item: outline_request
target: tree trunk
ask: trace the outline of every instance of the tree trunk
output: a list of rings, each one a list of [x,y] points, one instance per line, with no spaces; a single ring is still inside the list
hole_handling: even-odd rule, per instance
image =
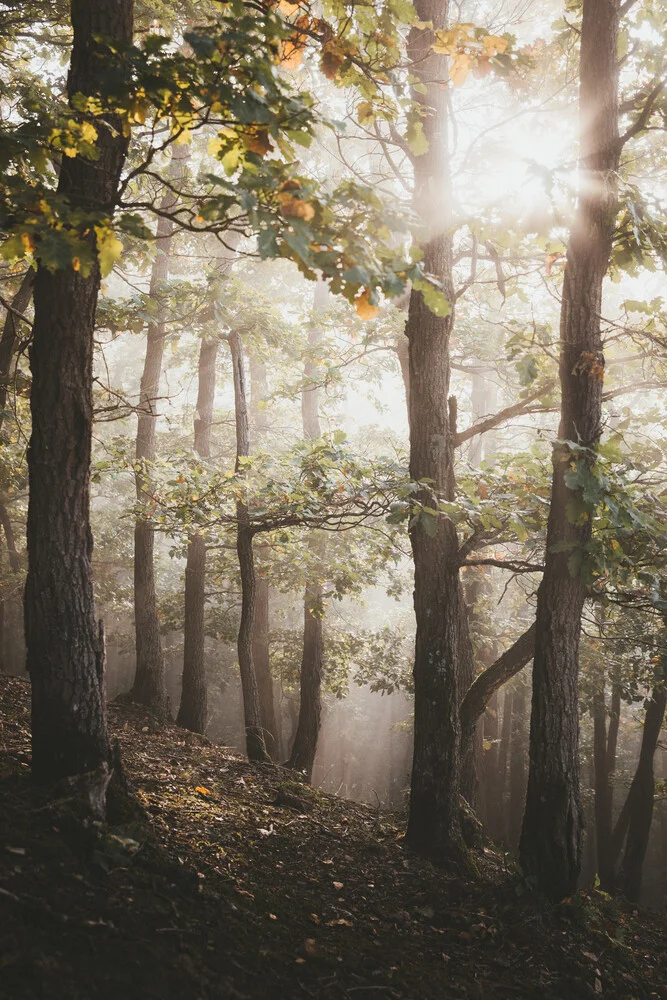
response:
[[[592,708],[594,731],[594,770],[595,792],[594,801],[597,871],[602,889],[610,893],[614,887],[614,865],[611,846],[613,793],[609,766],[606,706],[604,683],[602,689],[594,694]]]
[[[260,572],[256,580],[256,595],[255,618],[253,630],[253,653],[260,703],[260,713],[267,750],[273,759],[279,759],[279,742],[278,725],[276,717],[270,654],[270,582],[268,577]],[[258,444],[262,441],[269,429],[266,414],[261,405],[268,395],[266,366],[252,355],[249,361],[251,389],[251,412]],[[266,544],[259,544],[256,549],[261,562],[266,562],[271,547]]]
[[[414,603],[416,620],[416,636],[414,670],[414,743],[409,812],[406,839],[409,846],[418,853],[440,862],[461,860],[462,846],[459,813],[459,643],[461,631],[461,588],[459,583],[457,534],[454,524],[446,516],[413,518],[410,531],[415,571]],[[413,99],[424,108],[423,127],[429,150],[414,159],[414,208],[426,230],[421,242],[424,270],[437,277],[450,304],[449,316],[437,316],[428,308],[420,291],[412,288],[406,326],[409,354],[410,477],[414,480],[428,480],[415,498],[425,507],[438,508],[436,494],[452,501],[454,489],[454,444],[448,409],[450,374],[449,344],[453,321],[452,239],[451,234],[451,184],[449,167],[447,69],[446,58],[432,52],[433,30],[412,28],[408,38],[408,54],[420,87],[413,89]],[[417,0],[415,6],[420,22],[431,22],[436,29],[447,27],[448,2]]]
[[[508,846],[510,850],[516,851],[518,846],[526,792],[527,736],[527,709],[526,684],[520,676],[514,691],[510,760],[509,799]]]
[[[200,532],[193,532],[189,539],[185,576],[184,613],[184,652],[181,699],[177,720],[178,725],[197,733],[204,733],[207,721],[207,687],[205,667],[205,625],[206,540]],[[201,342],[198,369],[198,392],[194,422],[194,450],[203,458],[210,458],[212,425],[216,377],[216,363],[219,341],[217,337],[209,339],[203,338]]]
[[[494,695],[502,685],[514,676],[529,663],[533,656],[535,640],[535,625],[533,624],[520,637],[474,680],[463,698],[460,709],[461,729],[461,752],[463,760],[468,755],[470,747],[474,746],[477,724]]]
[[[293,746],[287,766],[304,773],[307,780],[311,780],[321,721],[321,689],[324,653],[323,622],[324,617],[322,576],[326,555],[326,541],[323,533],[311,533],[308,545],[309,559],[319,567],[306,583],[304,595],[304,626],[300,684],[299,716]],[[302,419],[304,439],[315,440],[321,436],[319,409],[319,389],[317,385],[319,369],[314,356],[322,338],[322,332],[316,320],[316,313],[326,305],[328,294],[327,285],[320,281],[315,287],[313,309],[315,321],[311,324],[308,335],[308,351],[304,365],[304,388],[302,392]]]
[[[544,577],[538,590],[527,801],[520,847],[523,868],[537,879],[538,887],[554,900],[574,892],[580,870],[583,823],[579,778],[578,661],[580,627],[585,589],[580,563],[591,534],[590,513],[571,521],[571,504],[581,496],[565,483],[570,461],[569,441],[592,450],[582,454],[591,465],[600,435],[604,358],[600,327],[602,287],[611,251],[617,201],[616,180],[619,156],[617,74],[618,4],[607,0],[584,0],[580,55],[581,187],[578,209],[569,240],[562,299],[560,341],[561,422],[553,457],[552,495],[547,531]]]
[[[498,838],[508,846],[509,809],[505,801],[505,792],[507,781],[508,764],[511,746],[513,710],[514,695],[512,691],[506,689],[503,700],[503,709],[501,733],[498,754],[498,768],[497,775],[499,814],[497,822]]]
[[[89,474],[93,415],[92,398],[93,333],[100,280],[99,265],[95,262],[88,277],[70,267],[53,273],[40,264],[35,278],[33,340],[30,355],[32,378],[31,406],[32,428],[28,457],[30,495],[27,522],[28,571],[25,595],[25,623],[28,667],[32,683],[32,765],[35,778],[46,781],[94,770],[109,760],[109,745],[106,725],[103,628],[95,616],[91,559],[93,545],[89,517]],[[57,192],[75,209],[98,212],[102,217],[113,215],[127,144],[119,118],[107,115],[108,127],[100,126],[96,144],[100,155],[96,161],[63,157]],[[132,40],[132,0],[71,0],[71,14],[74,34],[67,95],[97,93],[99,72],[99,35],[129,45]]]
[[[655,788],[654,759],[667,704],[667,675],[654,688],[646,707],[639,761],[627,798],[627,839],[621,870],[621,884],[626,897],[633,902],[638,901],[641,895],[643,862],[647,849],[653,813]]]
[[[159,718],[168,718],[169,709],[166,687],[164,658],[161,641],[154,568],[154,528],[149,518],[138,517],[135,524],[134,543],[134,596],[136,651],[136,672],[131,694],[132,699],[144,705]],[[150,298],[156,305],[156,319],[148,325],[145,361],[141,379],[136,442],[136,488],[138,501],[148,502],[151,494],[150,467],[156,456],[155,438],[157,418],[156,405],[159,388],[167,329],[166,285],[169,277],[169,259],[174,222],[168,217],[160,215],[156,235],[156,256],[151,270]],[[188,151],[186,146],[174,144],[172,150],[171,177],[179,177]],[[176,196],[170,189],[162,197],[161,210],[168,211],[176,205]]]
[[[307,781],[311,780],[320,727],[321,713],[321,686],[323,662],[322,585],[309,580],[304,599],[304,626],[302,659],[300,677],[300,700],[298,721],[293,746],[287,766],[304,773]]]
[[[248,512],[247,507],[240,499],[237,503],[237,551],[241,576],[242,606],[238,637],[238,653],[243,699],[247,755],[250,761],[264,762],[269,760],[264,741],[258,690],[252,651],[252,639],[255,610],[256,586],[253,551],[253,535],[248,523]],[[233,330],[228,338],[232,360],[235,402],[237,457],[236,462],[237,474],[241,468],[240,459],[249,454],[249,432],[242,344],[239,333]]]

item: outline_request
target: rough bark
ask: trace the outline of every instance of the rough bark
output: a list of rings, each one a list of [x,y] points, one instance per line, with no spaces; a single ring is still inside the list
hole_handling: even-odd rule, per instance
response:
[[[255,617],[253,631],[253,653],[260,703],[260,712],[267,751],[276,760],[279,756],[279,742],[278,725],[276,717],[270,651],[270,582],[268,577],[260,572],[256,580],[256,596]],[[251,416],[259,445],[269,429],[266,411],[260,406],[268,394],[266,366],[252,354],[249,361],[251,392]],[[266,543],[257,545],[257,554],[262,562],[266,561],[270,548]]]
[[[253,549],[253,533],[248,524],[248,508],[240,499],[237,503],[237,550],[241,580],[242,604],[237,646],[243,698],[247,756],[251,761],[264,762],[270,760],[264,741],[258,690],[253,658],[252,639],[255,610],[256,588]],[[240,459],[249,454],[249,430],[242,342],[238,332],[232,331],[228,339],[232,360],[234,388],[237,456],[236,463],[237,473],[241,468]]]
[[[323,588],[320,569],[307,581],[304,594],[304,625],[300,683],[299,717],[288,766],[305,774],[307,780],[311,781],[321,722],[321,689],[324,654],[323,623]],[[319,407],[318,368],[314,354],[322,339],[322,332],[316,319],[317,311],[325,306],[328,296],[327,285],[319,282],[315,289],[313,306],[315,317],[308,334],[308,351],[304,364],[304,388],[302,392],[302,421],[304,438],[315,441],[321,434]],[[308,540],[309,560],[323,568],[326,555],[326,543],[324,534],[313,532]]]
[[[438,862],[459,861],[462,855],[459,810],[460,759],[459,754],[458,674],[462,592],[459,581],[457,536],[454,524],[445,516],[434,519],[414,518],[410,530],[415,572],[414,602],[416,621],[416,635],[414,669],[414,744],[409,811],[406,839],[411,849]],[[452,275],[451,202],[448,139],[448,94],[443,84],[447,77],[446,58],[432,52],[432,29],[410,29],[407,51],[420,87],[413,90],[413,98],[426,110],[423,125],[429,148],[423,155],[414,158],[414,208],[422,223],[421,246],[425,271],[438,277],[452,310],[448,316],[436,316],[427,306],[420,291],[412,288],[406,326],[409,356],[410,478],[430,481],[416,497],[425,507],[438,507],[434,493],[453,500],[454,482],[454,444],[448,409],[450,374],[449,344],[453,321],[454,293]],[[448,16],[448,3],[434,0],[416,0],[418,19],[444,29]]]
[[[200,532],[192,532],[189,539],[185,576],[184,609],[184,652],[181,699],[177,720],[178,724],[194,732],[204,733],[207,721],[207,687],[205,667],[205,631],[204,627],[206,564],[206,540]],[[210,458],[211,439],[216,377],[216,363],[219,341],[217,337],[201,340],[198,368],[198,393],[194,421],[194,448],[197,454],[206,459]]]
[[[32,428],[28,457],[30,495],[27,522],[28,571],[25,595],[25,623],[28,667],[32,683],[32,772],[37,780],[52,780],[105,767],[110,758],[105,709],[103,628],[95,615],[91,561],[92,539],[89,517],[89,472],[93,416],[92,397],[93,336],[100,275],[96,262],[87,277],[70,267],[53,273],[39,264],[35,279],[33,340],[30,355],[32,378],[31,406]],[[132,40],[132,0],[71,0],[71,15],[74,34],[67,88],[70,97],[76,93],[91,94],[98,92],[100,36],[128,43]],[[113,215],[127,143],[120,120],[109,114],[107,127],[99,127],[97,161],[64,157],[57,191],[73,208]]]
[[[581,572],[569,570],[572,553],[583,554],[591,532],[590,517],[572,523],[569,507],[577,494],[566,485],[569,452],[566,443],[554,447],[551,502],[548,522],[544,574],[538,591],[527,799],[520,848],[523,869],[536,878],[539,889],[555,900],[574,892],[580,870],[583,823],[579,772],[578,661],[580,626],[585,590]],[[611,251],[617,200],[616,181],[619,156],[617,76],[617,50],[619,7],[617,0],[584,0],[580,50],[581,190],[577,212],[569,238],[561,308],[560,349],[561,418],[558,436],[560,442],[572,441],[590,449],[589,462],[600,437],[604,359],[600,325],[602,287]]]
[[[136,652],[136,670],[130,698],[148,707],[158,718],[166,718],[169,713],[157,601],[154,562],[154,528],[149,518],[138,517],[135,524],[134,541],[134,597]],[[150,499],[150,464],[155,460],[156,450],[155,440],[157,417],[156,405],[162,367],[167,326],[166,282],[169,276],[169,257],[174,225],[170,217],[161,215],[158,221],[156,235],[156,256],[151,270],[150,296],[156,307],[155,320],[148,324],[145,360],[140,386],[135,454],[137,463],[136,482],[137,500],[145,502]],[[171,176],[177,176],[182,172],[183,161],[187,156],[187,146],[174,144],[172,148]],[[169,189],[162,198],[161,210],[168,211],[176,205],[176,197]]]
[[[654,759],[667,704],[667,674],[654,688],[646,705],[639,760],[627,798],[627,836],[620,876],[620,883],[627,898],[634,902],[639,900],[642,887],[642,870],[648,844],[653,813],[655,788]]]

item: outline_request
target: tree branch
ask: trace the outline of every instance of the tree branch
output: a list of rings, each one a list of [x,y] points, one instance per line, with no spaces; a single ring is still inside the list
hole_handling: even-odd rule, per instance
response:
[[[475,679],[464,697],[460,707],[460,715],[462,730],[469,731],[474,728],[479,717],[483,714],[493,693],[528,664],[534,655],[536,631],[536,626],[534,622],[501,656]]]

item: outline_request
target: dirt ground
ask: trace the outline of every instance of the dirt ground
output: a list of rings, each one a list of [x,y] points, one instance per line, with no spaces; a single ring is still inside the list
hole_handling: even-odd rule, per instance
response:
[[[0,693],[0,999],[83,1000],[250,998],[382,1000],[514,1000],[575,1000],[591,997],[636,1000],[667,997],[667,937],[665,914],[639,913],[597,892],[579,894],[554,908],[540,901],[513,867],[489,849],[479,856],[479,878],[449,875],[409,855],[403,847],[401,818],[311,791],[280,767],[252,764],[174,726],[159,730],[136,708],[112,704],[109,719],[140,808],[121,825],[81,825],[72,789],[65,785],[54,795],[33,786],[30,779],[29,688],[21,679],[1,678]]]

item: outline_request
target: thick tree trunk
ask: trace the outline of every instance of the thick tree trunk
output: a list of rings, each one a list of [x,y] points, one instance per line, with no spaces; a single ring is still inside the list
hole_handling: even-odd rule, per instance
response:
[[[324,653],[323,620],[323,586],[321,581],[326,555],[326,541],[323,533],[312,533],[308,544],[310,560],[319,567],[307,582],[304,594],[304,625],[300,685],[299,717],[291,753],[287,766],[305,773],[307,781],[311,781],[321,722],[321,690]],[[315,440],[321,436],[319,408],[318,367],[314,355],[322,339],[322,332],[316,320],[317,311],[325,307],[328,297],[328,287],[320,281],[315,288],[313,308],[315,319],[308,332],[308,351],[304,365],[304,388],[302,392],[302,419],[304,439]]]
[[[411,849],[438,862],[458,861],[462,855],[459,803],[460,758],[459,753],[459,686],[458,682],[462,592],[459,581],[457,536],[455,526],[446,516],[413,518],[410,534],[415,570],[414,604],[416,619],[416,637],[414,671],[414,744],[409,811],[406,839]],[[412,96],[427,111],[422,123],[429,150],[414,159],[414,207],[424,226],[421,243],[424,269],[438,278],[452,310],[448,316],[435,316],[417,289],[411,291],[406,331],[409,353],[410,476],[414,480],[428,480],[416,498],[424,507],[438,508],[436,494],[453,500],[454,484],[454,443],[448,408],[450,373],[449,344],[453,321],[453,301],[451,215],[451,185],[449,168],[447,70],[446,59],[432,52],[433,33],[430,29],[411,29],[408,40],[408,53],[420,86]],[[417,0],[416,7],[419,20],[444,29],[448,16],[448,2]]]
[[[244,503],[240,500],[237,504],[237,551],[241,578],[242,604],[237,646],[243,698],[247,756],[251,761],[262,762],[270,760],[264,741],[258,690],[252,650],[252,638],[255,612],[256,584],[253,551],[253,535],[248,523],[248,511]],[[232,360],[235,402],[236,439],[237,450],[236,471],[241,470],[240,458],[249,455],[249,431],[242,343],[239,333],[233,330],[228,338]]]
[[[184,652],[181,699],[177,720],[178,725],[197,733],[204,733],[207,720],[207,687],[205,667],[205,624],[206,541],[201,533],[193,532],[189,539],[185,576],[184,613]],[[194,422],[194,449],[203,458],[210,458],[211,437],[216,377],[216,363],[219,341],[217,337],[209,339],[203,338],[201,342],[198,369],[198,392]]]
[[[520,849],[524,870],[537,878],[539,888],[555,900],[574,892],[580,869],[583,822],[579,774],[578,665],[580,622],[586,588],[578,562],[571,571],[571,559],[582,558],[591,533],[590,515],[571,520],[571,505],[579,495],[565,483],[570,466],[569,445],[560,443],[554,449],[551,503],[547,531],[544,575],[538,592],[527,800]],[[600,435],[604,358],[600,327],[602,288],[611,250],[617,200],[616,183],[619,155],[617,77],[617,50],[619,7],[617,0],[584,0],[580,55],[581,187],[578,210],[569,239],[562,300],[560,342],[561,419],[558,436],[560,442],[574,442],[591,450],[585,459],[592,464]]]
[[[95,614],[91,563],[92,539],[89,517],[89,472],[93,415],[92,398],[93,338],[100,274],[97,262],[87,277],[70,267],[53,273],[40,265],[35,278],[33,341],[30,356],[33,382],[31,396],[32,431],[28,455],[30,495],[27,524],[28,571],[25,595],[27,663],[32,683],[32,709],[33,775],[40,780],[52,780],[96,769],[110,759],[105,710],[103,629]],[[120,120],[110,114],[107,127],[98,128],[97,161],[64,157],[57,191],[73,208],[113,215],[127,143]],[[74,34],[67,94],[95,94],[98,90],[99,66],[97,37],[111,38],[128,45],[132,40],[132,0],[72,0],[71,11]]]
[[[255,617],[253,631],[253,653],[260,703],[260,712],[266,747],[272,758],[278,759],[280,754],[278,726],[276,717],[270,651],[270,579],[260,571],[256,581],[256,594]],[[266,366],[252,355],[249,362],[251,390],[251,416],[259,445],[269,429],[266,413],[260,405],[266,400],[268,392]],[[265,563],[271,548],[267,544],[261,544],[256,547],[260,561]]]
[[[134,544],[134,595],[136,654],[136,672],[131,694],[132,699],[146,706],[159,718],[168,718],[169,710],[166,688],[164,658],[161,641],[154,567],[154,529],[150,519],[139,517],[135,523]],[[156,235],[156,256],[151,270],[150,296],[156,307],[156,319],[148,325],[145,361],[141,379],[135,456],[138,467],[135,478],[138,501],[150,500],[150,466],[156,455],[155,439],[157,418],[156,406],[162,367],[167,326],[166,284],[169,276],[169,259],[174,222],[167,216],[159,216]],[[173,145],[170,174],[175,177],[180,175],[188,151],[185,145]],[[176,205],[176,197],[169,189],[162,198],[161,209],[167,212]]]
[[[655,788],[654,759],[667,704],[667,675],[656,685],[646,706],[639,761],[626,801],[627,819],[622,815],[619,819],[619,824],[627,825],[627,839],[621,868],[620,883],[627,898],[634,902],[640,899],[642,884],[642,868],[648,844],[653,813]]]

